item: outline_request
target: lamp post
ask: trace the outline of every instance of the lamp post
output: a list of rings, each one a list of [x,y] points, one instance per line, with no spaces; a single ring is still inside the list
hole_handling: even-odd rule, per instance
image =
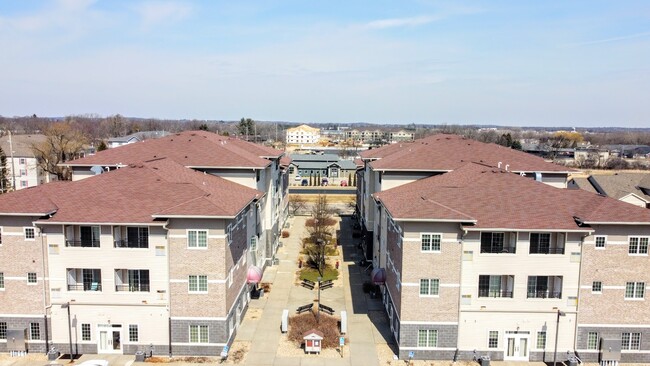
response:
[[[69,343],[69,352],[71,361],[72,363],[76,355],[73,355],[72,339],[71,328],[71,319],[70,308],[70,304],[71,303],[67,302],[61,305],[62,310],[63,309],[67,309],[68,323]]]
[[[566,316],[566,313],[561,311],[558,308],[557,313],[556,327],[555,344],[554,351],[553,366],[556,366],[557,350],[558,343],[559,327],[559,321],[561,316]]]

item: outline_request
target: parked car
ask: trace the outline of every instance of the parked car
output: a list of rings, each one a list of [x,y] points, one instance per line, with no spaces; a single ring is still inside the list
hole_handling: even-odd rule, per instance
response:
[[[307,179],[303,179],[301,183],[301,186],[306,186],[308,185],[308,181]]]
[[[326,178],[322,178],[321,185],[323,186],[327,186],[328,184],[328,179]]]
[[[106,360],[100,360],[94,359],[96,360],[88,360],[83,362],[78,366],[108,366],[109,364],[110,363]]]
[[[302,177],[300,175],[296,175],[294,178],[294,181],[301,181]]]
[[[340,182],[340,186],[348,186],[348,185],[347,181],[343,180]]]

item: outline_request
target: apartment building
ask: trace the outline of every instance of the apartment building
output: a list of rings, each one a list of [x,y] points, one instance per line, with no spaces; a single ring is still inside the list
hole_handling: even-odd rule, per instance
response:
[[[374,193],[396,187],[428,177],[452,171],[470,161],[474,161],[489,164],[559,188],[566,188],[570,169],[546,162],[541,158],[495,144],[487,144],[455,135],[438,134],[411,142],[397,143],[365,151],[360,154],[365,167],[358,171],[357,198],[357,208],[362,226],[366,232],[365,254],[368,259],[373,259],[372,251],[377,244],[376,237],[369,232],[376,232],[376,220],[377,208],[372,197]]]
[[[291,145],[314,145],[318,143],[320,139],[321,135],[320,129],[311,127],[304,124],[293,128],[288,128],[285,132],[286,144]]]
[[[103,171],[108,171],[141,161],[165,157],[191,169],[215,175],[250,188],[265,192],[260,201],[260,221],[261,229],[258,240],[259,245],[265,246],[268,257],[258,259],[258,265],[269,265],[279,243],[279,233],[288,216],[288,177],[281,167],[280,160],[284,152],[260,145],[204,131],[186,131],[181,133],[155,139],[150,139],[102,151],[87,157],[67,162],[65,165],[71,167],[73,181],[92,177]]]
[[[377,143],[387,143],[391,144],[401,142],[414,141],[415,132],[403,129],[369,129],[354,129],[346,131],[345,134],[346,139],[370,144]]]
[[[55,176],[44,171],[39,167],[38,162],[32,149],[32,146],[45,142],[46,136],[38,134],[30,135],[16,135],[10,134],[0,137],[0,147],[6,156],[6,163],[7,179],[9,186],[0,188],[4,192],[12,189],[18,190],[39,185],[55,180]]]
[[[259,231],[259,201],[265,193],[209,174],[193,171],[165,157],[128,165],[90,179],[72,182],[57,182],[0,196],[0,222],[3,232],[21,233],[0,248],[13,256],[9,259],[3,253],[0,265],[5,285],[0,298],[0,325],[6,329],[25,328],[29,334],[28,345],[30,351],[43,351],[46,346],[53,346],[65,353],[70,353],[70,336],[74,353],[109,353],[132,354],[139,350],[161,354],[217,355],[232,339],[247,307],[251,287],[247,283],[247,272],[264,253],[265,248],[256,244]]]
[[[556,331],[559,361],[576,352],[584,360],[597,361],[601,338],[622,341],[622,362],[648,362],[650,329],[645,291],[648,280],[648,235],[650,231],[650,213],[644,209],[584,191],[559,189],[484,163],[467,163],[451,172],[422,179],[374,194],[378,208],[378,248],[373,259],[386,274],[383,297],[401,359],[408,358],[410,352],[419,359],[468,359],[488,355],[495,360],[530,361],[549,361],[553,359]]]

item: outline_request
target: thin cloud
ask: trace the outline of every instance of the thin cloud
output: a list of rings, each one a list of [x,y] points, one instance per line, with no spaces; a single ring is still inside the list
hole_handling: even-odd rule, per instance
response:
[[[583,42],[570,44],[572,46],[583,46],[600,44],[624,41],[633,39],[646,37],[650,36],[650,31],[648,32],[644,32],[627,35],[602,39]]]
[[[442,19],[442,16],[417,16],[415,17],[397,18],[376,20],[369,22],[364,25],[364,28],[373,29],[382,29],[402,27],[413,27],[425,25]]]
[[[189,4],[169,1],[171,2],[145,2],[138,5],[135,9],[141,18],[143,27],[148,28],[163,23],[178,22],[186,19],[192,14],[192,8]]]

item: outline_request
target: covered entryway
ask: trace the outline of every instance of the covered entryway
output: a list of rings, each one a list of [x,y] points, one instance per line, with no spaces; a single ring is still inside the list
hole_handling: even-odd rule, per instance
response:
[[[98,337],[97,335],[98,345],[98,353],[122,353],[122,349],[121,334],[122,328],[121,324],[98,324],[97,329]]]
[[[506,348],[504,356],[504,360],[509,361],[529,361],[529,354],[530,332],[526,331],[506,331],[505,338],[505,344]]]

